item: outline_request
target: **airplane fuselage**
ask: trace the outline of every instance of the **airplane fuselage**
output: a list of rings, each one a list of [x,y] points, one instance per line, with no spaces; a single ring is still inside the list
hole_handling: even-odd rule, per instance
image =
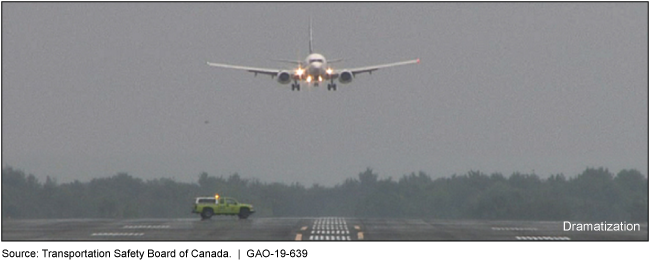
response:
[[[325,80],[330,80],[331,69],[329,74],[328,69],[327,62],[326,58],[322,55],[317,53],[311,53],[305,60],[306,66],[304,70],[306,74],[301,78],[309,83],[313,82],[316,83],[321,82]]]

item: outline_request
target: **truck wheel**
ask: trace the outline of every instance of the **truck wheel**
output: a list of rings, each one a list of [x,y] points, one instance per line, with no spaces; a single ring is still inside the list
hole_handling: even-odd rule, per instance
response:
[[[203,209],[203,210],[201,214],[202,219],[210,219],[213,214],[213,210],[210,208],[207,208]]]
[[[241,219],[246,219],[250,214],[250,210],[247,208],[242,208],[239,213],[238,216]]]

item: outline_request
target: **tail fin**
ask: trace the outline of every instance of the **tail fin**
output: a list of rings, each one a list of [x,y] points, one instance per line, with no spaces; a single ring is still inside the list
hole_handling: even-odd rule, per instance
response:
[[[312,19],[310,16],[309,31],[309,54],[312,54],[313,53],[312,42]]]

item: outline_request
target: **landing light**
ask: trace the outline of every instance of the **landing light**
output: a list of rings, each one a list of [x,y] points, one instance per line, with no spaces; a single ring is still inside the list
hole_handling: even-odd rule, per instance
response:
[[[304,72],[304,70],[300,68],[299,67],[296,71],[296,73],[298,76],[302,76]]]
[[[318,76],[318,81],[320,82],[324,81],[323,80],[322,76]]]
[[[333,72],[334,71],[330,68],[329,67],[326,71],[327,74],[331,75]]]
[[[310,75],[309,77],[308,75],[306,81],[309,82],[313,81],[312,80],[312,76]]]

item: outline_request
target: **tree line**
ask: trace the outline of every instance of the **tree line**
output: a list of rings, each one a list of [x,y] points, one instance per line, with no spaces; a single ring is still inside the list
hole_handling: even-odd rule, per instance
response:
[[[471,171],[465,174],[433,179],[423,172],[409,174],[395,180],[391,178],[382,179],[370,168],[334,186],[327,187],[316,184],[309,187],[296,183],[289,184],[260,182],[256,179],[245,179],[236,173],[226,177],[211,176],[206,173],[199,174],[196,183],[178,182],[168,178],[160,178],[146,181],[123,173],[103,178],[95,178],[88,182],[57,183],[55,179],[48,177],[42,182],[20,170],[7,167],[2,169],[2,219],[39,218],[166,218],[199,217],[190,213],[195,196],[211,196],[217,193],[235,198],[242,202],[253,204],[256,211],[254,217],[288,217],[321,216],[417,218],[456,219],[615,221],[648,221],[648,178],[636,170],[623,170],[615,175],[604,168],[588,168],[581,174],[568,178],[560,174],[543,179],[534,174],[514,173],[507,177],[499,173],[486,174],[479,171]]]

